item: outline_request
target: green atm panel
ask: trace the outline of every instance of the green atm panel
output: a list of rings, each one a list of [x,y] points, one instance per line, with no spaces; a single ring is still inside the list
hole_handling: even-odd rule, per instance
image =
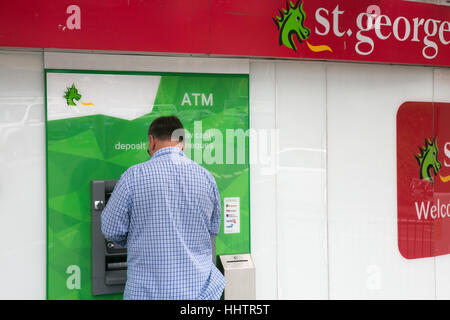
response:
[[[250,253],[249,158],[249,79],[247,74],[194,74],[69,70],[46,70],[47,190],[47,299],[122,299],[122,294],[92,295],[91,182],[99,180],[117,180],[128,167],[148,160],[147,147],[147,131],[150,124],[156,117],[175,114],[180,118],[186,130],[187,137],[186,155],[209,170],[216,179],[222,199],[222,218],[221,229],[216,241],[216,255]]]

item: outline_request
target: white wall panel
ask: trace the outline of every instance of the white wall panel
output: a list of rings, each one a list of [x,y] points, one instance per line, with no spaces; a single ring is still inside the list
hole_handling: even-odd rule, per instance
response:
[[[325,65],[320,63],[278,62],[276,66],[276,92],[277,110],[276,119],[279,132],[279,168],[277,176],[278,258],[279,298],[284,299],[326,299],[328,295],[327,272],[326,221],[326,152],[326,128]]]
[[[46,216],[45,193],[46,188],[45,175],[45,127],[44,120],[45,116],[43,96],[44,90],[43,53],[38,53],[0,52],[0,224],[2,232],[2,244],[0,248],[0,299],[45,299],[46,273],[45,269],[46,257]]]
[[[434,258],[413,260],[407,260],[400,255],[397,244],[396,169],[396,111],[403,101],[432,101],[432,69],[423,67],[411,67],[347,64],[328,64],[327,70],[328,164],[328,196],[330,279],[330,298],[339,299],[402,298],[435,298],[435,270]]]
[[[183,57],[149,56],[138,55],[98,54],[76,53],[44,52],[44,64],[46,69],[64,69],[87,70],[100,70],[161,72],[224,73],[228,73],[249,74],[249,59],[243,59],[206,58]]]
[[[450,69],[423,67],[292,61],[287,62],[239,59],[152,57],[127,55],[5,52],[0,52],[0,221],[4,240],[0,250],[0,299],[45,299],[46,222],[45,217],[45,148],[43,59],[47,68],[64,68],[187,72],[250,73],[250,125],[252,129],[250,146],[251,160],[251,248],[256,267],[257,299],[344,299],[399,298],[450,299],[450,255],[434,258],[407,260],[399,254],[397,243],[396,146],[396,111],[403,101],[450,101]]]
[[[251,202],[251,248],[252,256],[256,266],[256,299],[278,299],[277,278],[277,235],[276,228],[277,224],[276,205],[276,178],[275,171],[276,150],[274,146],[277,137],[272,135],[275,131],[276,120],[275,107],[275,62],[250,62],[250,127],[254,130],[251,134],[250,154],[255,157],[251,164],[250,184]]]
[[[450,299],[450,255],[445,255],[436,257],[436,295],[438,299]],[[434,102],[445,102],[450,103],[450,68],[435,68],[434,71]]]

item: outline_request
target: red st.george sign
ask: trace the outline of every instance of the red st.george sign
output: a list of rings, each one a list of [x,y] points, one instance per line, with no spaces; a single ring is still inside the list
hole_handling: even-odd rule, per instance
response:
[[[450,119],[450,103],[414,102],[406,102],[400,106],[397,115],[397,187],[398,229],[398,244],[400,252],[405,258],[412,259],[436,256],[450,253],[450,130],[448,126],[448,119]]]
[[[379,62],[450,66],[450,7],[396,0],[380,0],[375,2],[367,0],[299,0],[287,1],[259,0],[167,0],[163,1],[103,0],[99,1],[79,0],[74,5],[72,1],[17,0],[0,2],[0,46],[75,49],[135,51],[145,52],[188,53],[220,55],[294,58],[326,60]]]

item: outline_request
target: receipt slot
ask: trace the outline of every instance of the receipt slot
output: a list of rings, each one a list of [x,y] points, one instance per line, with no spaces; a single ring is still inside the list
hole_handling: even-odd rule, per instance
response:
[[[224,292],[224,300],[256,300],[256,292],[255,267],[250,254],[236,254],[234,255],[221,255],[220,257],[221,269],[225,277],[226,281]]]
[[[107,203],[111,195],[118,180],[95,180],[91,182],[91,223],[92,245],[92,295],[101,295],[119,293],[123,293],[126,281],[127,274],[127,250],[104,237],[101,230],[101,214]],[[215,237],[211,237],[212,253],[212,261],[216,265],[216,244]]]

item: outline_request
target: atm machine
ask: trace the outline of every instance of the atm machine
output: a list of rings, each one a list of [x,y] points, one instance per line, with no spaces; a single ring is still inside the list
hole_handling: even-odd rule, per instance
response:
[[[101,214],[107,203],[111,195],[118,180],[93,180],[91,183],[91,217],[92,257],[92,295],[103,295],[108,294],[123,293],[126,281],[127,271],[127,250],[115,243],[105,238],[101,231]],[[213,263],[216,264],[215,237],[211,237]]]
[[[96,180],[91,182],[91,222],[92,244],[92,295],[99,295],[119,293],[123,292],[125,287],[127,267],[127,253],[126,249],[111,241],[105,238],[101,231],[101,214],[112,193],[118,180]]]

